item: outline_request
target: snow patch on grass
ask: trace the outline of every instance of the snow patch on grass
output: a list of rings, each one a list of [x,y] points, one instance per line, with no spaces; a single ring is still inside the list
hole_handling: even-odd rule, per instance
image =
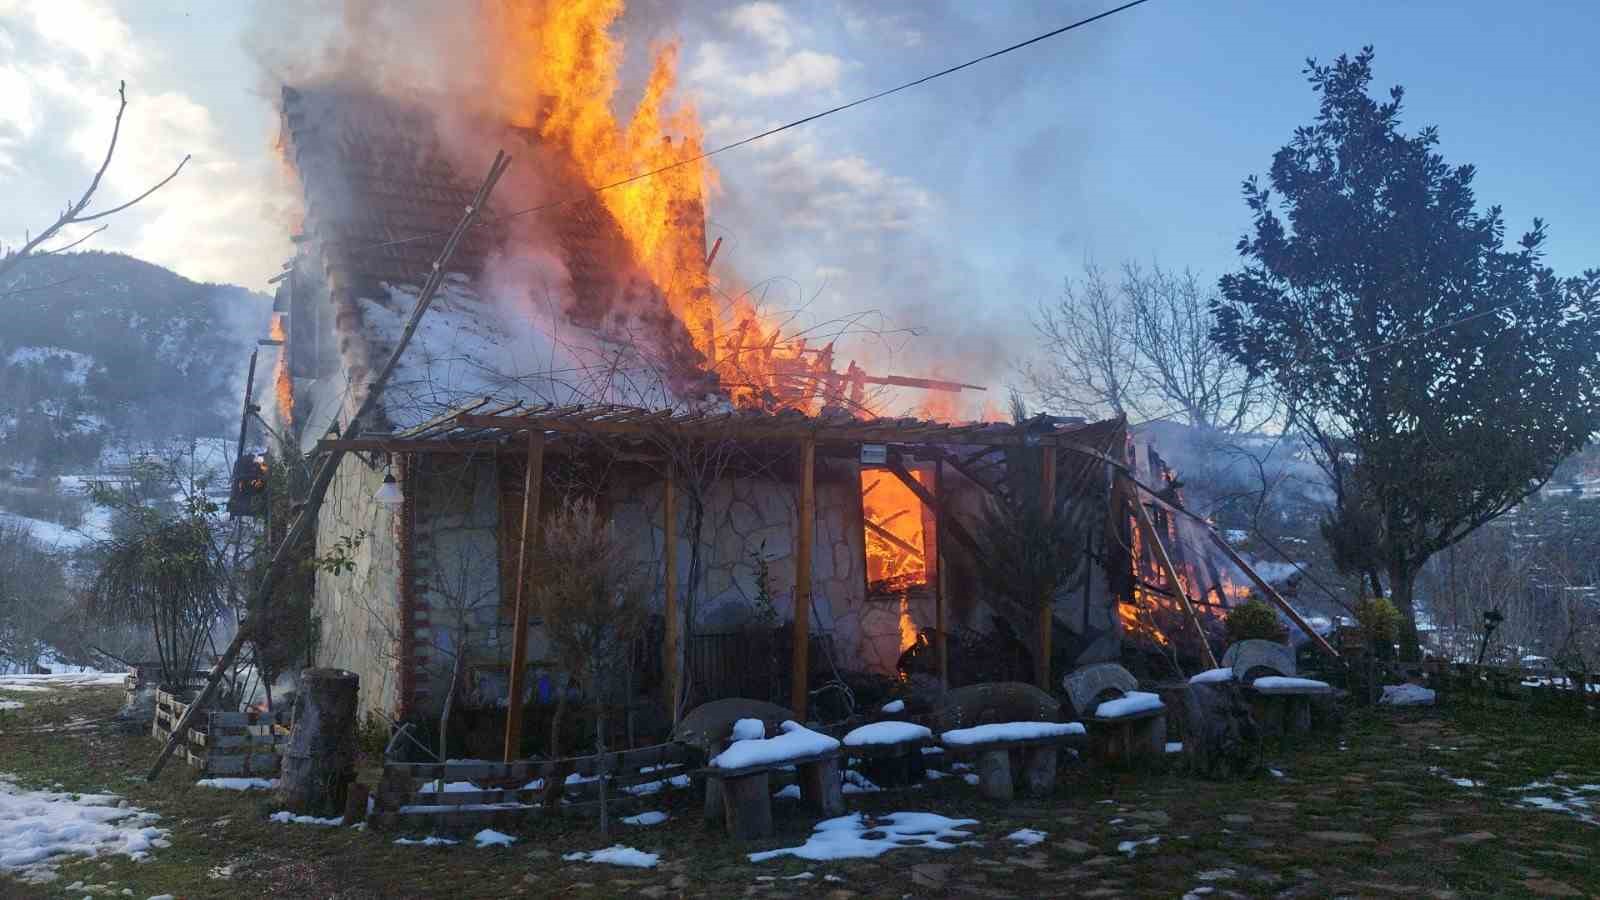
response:
[[[332,817],[322,818],[305,815],[297,815],[285,810],[271,814],[268,818],[273,822],[288,824],[304,824],[324,826],[338,826],[342,824],[342,817]]]
[[[152,849],[168,847],[167,830],[148,824],[160,817],[132,806],[116,795],[73,794],[26,790],[17,786],[10,776],[0,775],[0,871],[16,872],[29,881],[46,881],[55,877],[50,858],[67,855],[94,857],[103,853],[124,855],[136,860],[144,859]]]
[[[562,859],[568,861],[607,864],[627,867],[648,868],[655,868],[660,860],[660,854],[641,851],[621,844],[617,844],[609,848],[591,851],[578,851],[563,855]]]
[[[631,816],[622,818],[624,824],[636,826],[651,826],[666,822],[669,817],[667,813],[660,811],[650,811]]]
[[[952,849],[965,843],[963,839],[972,837],[972,832],[960,830],[964,826],[979,824],[974,819],[953,819],[925,812],[899,812],[880,817],[869,817],[860,812],[819,822],[810,838],[800,846],[748,854],[750,862],[761,862],[783,856],[790,856],[815,861],[875,858],[891,850],[912,847],[935,849]]]
[[[1049,833],[1034,829],[1024,828],[1006,835],[1006,838],[1022,846],[1032,846],[1043,842],[1047,837]]]
[[[493,846],[509,846],[517,841],[515,837],[490,829],[484,829],[473,836],[477,847],[482,848]]]

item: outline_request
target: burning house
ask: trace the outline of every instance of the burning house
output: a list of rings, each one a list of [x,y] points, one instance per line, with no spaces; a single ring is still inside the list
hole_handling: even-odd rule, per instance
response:
[[[901,678],[918,669],[952,680],[951,645],[984,640],[994,666],[1013,648],[1014,667],[982,674],[1030,678],[1047,650],[1057,670],[1118,657],[1126,631],[1166,644],[1174,625],[1137,611],[1182,611],[1200,631],[1187,597],[1204,598],[1221,577],[1197,557],[1170,563],[1149,552],[1156,531],[1178,544],[1189,522],[1124,482],[1131,446],[1123,422],[948,423],[879,417],[875,397],[884,387],[951,393],[973,386],[878,372],[778,329],[742,299],[717,294],[702,205],[709,178],[693,135],[662,139],[671,123],[652,113],[623,130],[557,96],[524,120],[440,109],[360,88],[325,86],[282,89],[282,152],[303,193],[303,221],[277,291],[272,338],[283,342],[271,379],[276,430],[306,455],[337,446],[346,451],[316,522],[317,574],[315,580],[316,663],[359,673],[363,705],[399,719],[433,717],[453,689],[461,706],[503,707],[510,689],[517,598],[524,525],[574,492],[592,496],[650,575],[658,641],[641,653],[639,685],[658,685],[679,702],[750,692],[753,675],[787,682],[769,691],[802,706],[814,680],[854,671]],[[988,585],[975,532],[994,498],[1060,498],[1081,524],[1083,564],[1034,622]],[[439,291],[368,419],[349,424],[396,345],[423,283],[497,147],[517,160],[455,252]],[[524,696],[546,697],[555,683],[536,617],[525,634]],[[746,629],[765,618],[787,624],[788,643],[753,661]],[[663,177],[597,192],[633,172],[671,165]],[[641,105],[659,102],[658,70]],[[1129,514],[1148,503],[1157,521]]]

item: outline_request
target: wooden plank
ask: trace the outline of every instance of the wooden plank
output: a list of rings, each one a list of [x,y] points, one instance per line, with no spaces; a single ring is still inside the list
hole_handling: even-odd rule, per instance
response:
[[[527,594],[527,584],[531,571],[538,532],[538,521],[543,468],[544,434],[535,430],[529,433],[527,440],[528,456],[526,467],[517,576],[511,664],[509,675],[507,718],[503,758],[508,763],[520,757],[523,717],[523,698],[528,638],[527,634],[532,600]]]
[[[418,781],[443,779],[449,781],[531,780],[548,776],[565,764],[572,773],[587,776],[597,773],[603,758],[607,772],[625,771],[648,766],[682,765],[690,760],[690,751],[682,745],[668,743],[618,752],[559,760],[519,761],[508,763],[471,762],[433,763],[385,763],[384,771],[385,778],[407,778]]]
[[[796,575],[794,595],[793,632],[793,649],[791,669],[791,708],[798,721],[806,721],[809,694],[809,616],[812,597],[812,554],[815,525],[815,440],[808,438],[800,443],[800,492],[795,553]]]

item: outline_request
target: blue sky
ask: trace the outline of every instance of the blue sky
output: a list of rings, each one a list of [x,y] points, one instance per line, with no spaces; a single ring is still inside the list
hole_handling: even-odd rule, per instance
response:
[[[962,374],[996,383],[1029,344],[1024,314],[1088,258],[1110,267],[1132,257],[1217,275],[1236,263],[1233,245],[1248,224],[1238,182],[1267,168],[1273,151],[1315,114],[1315,99],[1300,73],[1307,55],[1325,59],[1374,43],[1378,86],[1407,86],[1407,126],[1438,125],[1447,160],[1476,164],[1479,203],[1500,203],[1514,235],[1539,214],[1551,225],[1548,260],[1562,274],[1600,265],[1599,70],[1592,44],[1600,14],[1591,3],[1153,2],[984,65],[717,158],[724,190],[711,204],[711,235],[727,237],[723,256],[747,280],[772,279],[776,305],[805,305],[814,319],[867,309],[883,310],[890,326],[917,326],[928,332],[904,349],[894,368]],[[81,183],[99,147],[116,78],[131,82],[129,150],[108,186],[108,198],[126,196],[188,152],[197,157],[181,184],[98,239],[95,246],[127,250],[196,277],[261,287],[289,252],[284,237],[292,207],[267,149],[276,130],[269,61],[289,52],[303,30],[336,29],[341,16],[307,0],[275,4],[0,0],[0,196],[0,236],[9,240],[40,221]],[[755,3],[636,0],[622,24],[636,73],[651,38],[681,37],[684,90],[701,109],[715,144],[936,69],[1104,8],[1112,3]]]

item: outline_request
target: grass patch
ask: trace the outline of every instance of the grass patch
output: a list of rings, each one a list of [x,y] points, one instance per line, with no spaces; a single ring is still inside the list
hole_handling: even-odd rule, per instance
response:
[[[140,864],[120,857],[63,861],[54,885],[25,885],[0,877],[0,895],[56,898],[73,881],[130,889],[137,898],[166,893],[188,898],[310,897],[707,896],[817,894],[843,889],[864,897],[919,895],[1045,896],[1111,892],[1125,896],[1176,896],[1205,885],[1244,896],[1517,897],[1560,884],[1588,893],[1600,892],[1600,830],[1566,815],[1518,806],[1518,787],[1565,772],[1600,782],[1600,737],[1591,726],[1477,710],[1356,710],[1338,735],[1322,735],[1274,754],[1269,762],[1286,776],[1216,784],[1171,771],[1116,773],[1083,768],[1065,769],[1054,797],[1002,806],[985,801],[957,777],[912,789],[847,797],[850,810],[876,814],[915,809],[977,820],[978,845],[951,851],[897,850],[877,859],[816,863],[786,857],[751,865],[745,853],[803,843],[816,823],[791,802],[776,804],[778,837],[745,847],[701,827],[699,798],[682,791],[658,795],[639,808],[666,810],[668,823],[640,828],[621,826],[604,841],[589,820],[534,820],[510,848],[396,846],[393,834],[267,822],[271,797],[197,788],[192,770],[174,762],[154,786],[141,778],[159,747],[148,735],[123,733],[109,723],[58,733],[39,729],[110,716],[121,699],[115,688],[18,695],[28,706],[0,722],[0,768],[26,787],[115,792],[159,815],[173,845]],[[664,854],[659,869],[641,870],[563,861],[562,854],[619,843]],[[1003,837],[1023,827],[1048,832],[1045,843],[1021,848]],[[1117,846],[1153,837],[1160,841],[1126,854]],[[1483,783],[1460,788],[1443,775]],[[780,880],[808,871],[811,880]]]

